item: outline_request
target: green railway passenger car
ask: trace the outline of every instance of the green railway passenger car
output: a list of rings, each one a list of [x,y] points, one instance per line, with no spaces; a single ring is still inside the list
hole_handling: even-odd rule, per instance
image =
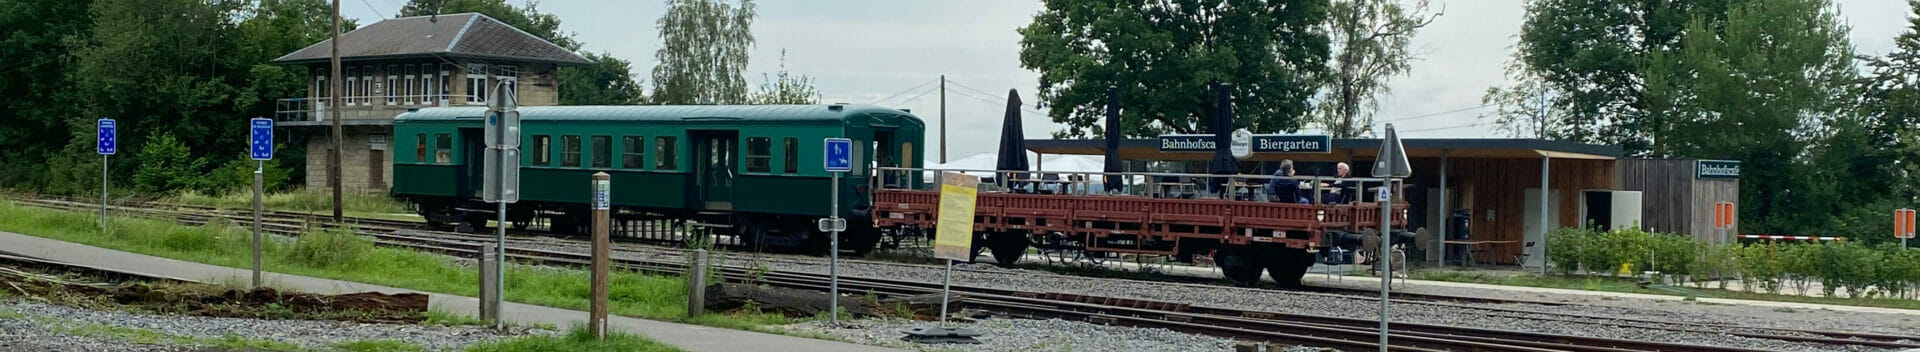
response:
[[[827,246],[826,236],[815,229],[814,221],[829,215],[829,173],[823,169],[824,138],[835,137],[854,139],[855,168],[841,177],[840,211],[849,226],[841,245],[859,253],[871,249],[881,236],[871,225],[871,184],[919,184],[918,173],[892,174],[904,179],[875,180],[874,166],[922,168],[925,126],[919,118],[905,111],[874,106],[837,104],[833,105],[679,106],[585,106],[519,107],[522,118],[520,162],[520,201],[509,207],[508,220],[521,228],[542,218],[548,221],[555,232],[584,234],[589,223],[590,175],[602,171],[611,174],[611,202],[616,215],[693,221],[711,224],[749,245],[821,250]],[[395,122],[392,195],[416,204],[428,222],[479,228],[495,216],[494,206],[481,202],[485,107],[422,108],[399,115]]]

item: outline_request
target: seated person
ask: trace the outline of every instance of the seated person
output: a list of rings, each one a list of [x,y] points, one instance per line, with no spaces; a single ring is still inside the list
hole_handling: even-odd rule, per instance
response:
[[[1344,204],[1357,200],[1352,198],[1357,190],[1357,182],[1345,179],[1351,177],[1351,173],[1350,166],[1343,162],[1336,165],[1336,180],[1331,182],[1322,184],[1323,192],[1321,196],[1321,203],[1326,204]]]
[[[1271,202],[1282,203],[1308,203],[1300,190],[1311,187],[1311,185],[1294,179],[1276,178],[1269,181],[1266,188]],[[1293,162],[1289,160],[1283,160],[1273,176],[1282,177],[1294,176],[1295,172]]]

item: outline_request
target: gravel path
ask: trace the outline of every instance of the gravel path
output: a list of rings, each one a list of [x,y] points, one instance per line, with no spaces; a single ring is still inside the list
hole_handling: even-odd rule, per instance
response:
[[[1920,336],[1912,315],[1776,310],[1776,308],[1630,299],[1613,299],[1565,305],[1457,303],[1452,306],[1420,304],[1397,304],[1393,311],[1395,321],[1452,326],[1529,331],[1673,343],[1740,347],[1773,351],[1875,351],[1881,349],[1801,343],[1722,334],[1729,331],[1781,334],[1765,328],[1868,332]],[[981,264],[962,264],[954,270],[953,285],[1041,291],[1183,303],[1208,307],[1366,319],[1377,319],[1377,303],[1367,297],[1190,284],[1067,276],[1038,271],[1002,268]],[[854,260],[841,262],[840,275],[855,277],[882,278],[934,283],[941,282],[940,267]],[[721,253],[714,260],[731,266],[752,267],[756,257],[771,270],[819,273],[827,272],[826,259],[798,256]],[[1414,285],[1409,291],[1440,294],[1549,301],[1560,300],[1536,294],[1494,290],[1466,290]],[[642,245],[616,244],[616,258],[682,261],[681,251]],[[1736,327],[1719,327],[1696,332],[1647,329],[1645,323],[1609,321],[1610,317],[1686,323],[1726,324]],[[553,239],[517,240],[515,245],[555,251],[584,252],[587,246],[577,241]]]
[[[1234,344],[1233,340],[1175,332],[1171,330],[1105,326],[1073,321],[992,318],[975,322],[955,323],[952,327],[972,329],[981,333],[980,344],[922,344],[903,341],[904,330],[916,327],[932,327],[937,325],[931,322],[895,319],[868,319],[846,322],[847,328],[832,328],[819,321],[788,325],[789,332],[822,333],[862,344],[926,351],[1026,351],[1033,352],[1056,351],[1231,351]]]
[[[180,345],[170,337],[179,337],[197,340],[217,340],[231,336],[248,339],[282,342],[313,350],[330,350],[334,344],[367,340],[395,340],[423,347],[431,351],[459,350],[473,344],[514,337],[493,332],[481,327],[462,326],[450,327],[392,324],[368,324],[334,321],[274,320],[138,314],[118,311],[99,311],[16,300],[0,302],[0,350],[9,351],[200,351],[206,347]],[[142,344],[128,339],[130,335],[138,335],[147,340],[156,340],[160,343]],[[520,334],[554,334],[545,330],[516,331]],[[119,333],[104,333],[114,329]]]

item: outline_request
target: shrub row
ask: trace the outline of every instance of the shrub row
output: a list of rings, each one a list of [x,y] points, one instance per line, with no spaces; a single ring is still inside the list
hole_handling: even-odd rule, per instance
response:
[[[1780,293],[1787,287],[1803,293],[1817,283],[1825,296],[1835,296],[1842,288],[1852,297],[1915,297],[1920,285],[1920,252],[1905,250],[1894,244],[1868,245],[1846,241],[1815,243],[1767,243],[1714,245],[1685,236],[1626,229],[1603,232],[1584,228],[1561,228],[1548,233],[1547,255],[1554,269],[1563,275],[1591,275],[1618,276],[1624,264],[1635,272],[1654,271],[1662,281],[1671,280],[1700,287],[1728,288],[1729,281],[1740,280],[1747,292]]]

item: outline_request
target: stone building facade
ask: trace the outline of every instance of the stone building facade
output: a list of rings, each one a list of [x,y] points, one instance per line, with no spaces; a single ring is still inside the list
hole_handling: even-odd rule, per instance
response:
[[[390,165],[393,118],[410,110],[427,107],[486,105],[490,87],[503,83],[513,90],[520,106],[558,105],[559,97],[557,71],[560,67],[587,64],[588,60],[564,48],[478,13],[457,14],[387,19],[340,35],[341,74],[339,106],[330,106],[334,88],[329,70],[332,42],[322,41],[274,60],[278,63],[303,66],[309,70],[307,95],[279,100],[275,120],[307,142],[306,187],[314,189],[328,188],[331,114],[337,109],[342,127],[341,187],[352,192],[387,192],[393,177]]]

